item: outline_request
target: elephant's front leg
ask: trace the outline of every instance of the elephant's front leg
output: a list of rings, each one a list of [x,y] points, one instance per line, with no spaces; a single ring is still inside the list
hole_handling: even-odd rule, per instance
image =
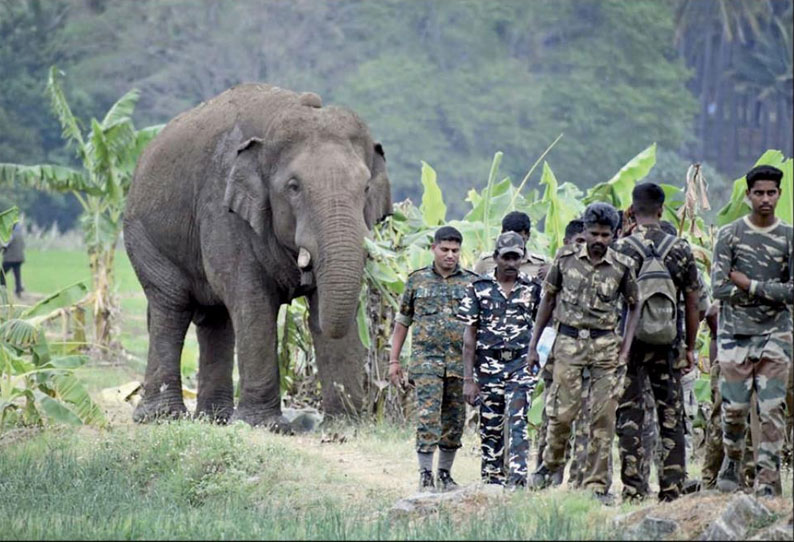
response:
[[[230,308],[236,341],[240,386],[240,397],[237,407],[230,421],[242,420],[254,426],[266,425],[278,431],[289,429],[289,422],[282,415],[280,405],[280,384],[277,354],[277,322],[278,300],[275,294],[269,294],[262,289],[238,286],[234,302]]]
[[[339,339],[330,339],[320,332],[318,315],[319,303],[315,293],[309,296],[310,312],[310,327],[312,334],[319,376],[322,388],[324,411],[331,415],[358,415],[363,407],[363,385],[366,351],[359,338],[354,316],[347,335]]]

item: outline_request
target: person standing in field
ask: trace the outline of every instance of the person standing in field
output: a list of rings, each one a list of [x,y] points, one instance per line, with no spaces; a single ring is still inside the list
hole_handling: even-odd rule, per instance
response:
[[[415,386],[418,410],[416,445],[420,474],[419,491],[430,491],[436,489],[447,491],[458,487],[450,474],[457,450],[460,446],[465,420],[465,405],[463,401],[463,364],[462,360],[463,324],[455,318],[458,306],[475,274],[460,267],[459,263],[462,235],[457,229],[445,225],[436,231],[432,245],[433,263],[412,273],[406,283],[399,311],[395,319],[390,352],[389,375],[392,385],[403,385],[403,373],[400,361],[400,354],[409,329],[413,324],[412,359],[409,370],[410,381]],[[432,472],[435,449],[439,450],[437,475],[435,481]]]
[[[700,286],[696,265],[690,246],[685,240],[665,232],[660,222],[665,196],[660,186],[654,183],[641,183],[634,187],[630,212],[636,224],[630,235],[620,239],[615,248],[633,260],[643,304],[638,333],[634,340],[626,374],[626,384],[617,414],[617,421],[624,499],[645,499],[649,486],[644,476],[644,465],[653,459],[647,456],[641,432],[646,421],[644,385],[647,378],[653,395],[661,447],[662,468],[659,474],[659,500],[669,501],[679,497],[685,478],[685,429],[681,382],[681,372],[688,373],[694,368],[694,349],[699,324],[698,305]],[[683,298],[683,323],[678,317]]]
[[[543,279],[549,262],[542,256],[531,252],[526,248],[526,244],[529,240],[531,232],[531,222],[530,218],[526,213],[518,211],[512,211],[503,217],[501,233],[512,232],[518,233],[523,239],[525,244],[525,253],[520,263],[520,271],[526,275],[530,280],[535,281],[539,286]],[[496,265],[495,259],[492,254],[486,254],[481,257],[479,261],[475,264],[474,271],[480,275],[486,275],[494,270]]]
[[[548,418],[547,445],[540,465],[532,475],[531,486],[539,490],[551,484],[555,473],[563,467],[565,450],[570,436],[571,425],[579,413],[582,401],[582,376],[585,369],[590,371],[591,432],[586,461],[584,486],[603,502],[609,503],[608,463],[615,426],[615,412],[636,323],[637,288],[631,259],[609,248],[618,223],[618,212],[609,204],[598,202],[588,206],[583,216],[586,244],[579,246],[568,245],[560,249],[546,277],[543,296],[529,349],[528,363],[537,365],[538,355],[536,349],[541,332],[551,319],[553,310],[558,332],[552,351],[554,357],[553,382],[545,406]],[[628,306],[627,324],[623,340],[616,332],[621,297]]]
[[[712,283],[715,298],[720,300],[718,347],[723,434],[725,455],[717,479],[717,488],[723,492],[733,492],[740,488],[740,466],[744,451],[746,424],[752,390],[757,392],[761,435],[756,466],[755,491],[757,496],[770,497],[781,494],[780,465],[785,426],[784,409],[787,381],[792,361],[792,316],[790,307],[794,302],[794,262],[792,258],[793,229],[775,216],[775,209],[781,196],[782,170],[763,164],[752,169],[746,175],[746,195],[752,206],[751,213],[720,229],[715,247]]]
[[[480,404],[479,418],[482,456],[481,465],[481,476],[484,483],[503,485],[513,488],[526,486],[529,445],[527,431],[527,418],[531,402],[531,395],[537,380],[527,363],[527,351],[539,296],[539,286],[519,271],[525,252],[525,240],[517,232],[505,232],[498,237],[494,254],[496,270],[473,281],[459,307],[458,318],[466,324],[464,336],[464,397],[470,405]],[[508,424],[509,444],[507,448],[507,477],[505,481],[505,423]]]
[[[573,487],[581,484],[581,474],[584,467],[587,439],[589,431],[588,415],[589,411],[589,404],[587,398],[589,391],[589,372],[583,376],[583,402],[581,412],[574,424],[574,440],[570,448],[566,448],[566,463],[571,456],[571,479]],[[584,222],[580,219],[573,219],[566,226],[563,241],[564,245],[581,245],[585,243],[584,230]],[[544,385],[541,401],[545,404],[548,393],[553,381],[553,375],[554,357],[550,354],[545,365],[541,368],[541,375]],[[537,445],[537,467],[540,463],[546,444],[546,433],[548,426],[548,418],[544,408],[542,413],[540,430],[538,430]],[[556,486],[561,484],[563,480],[564,469],[559,469],[551,483]]]
[[[10,271],[13,272],[15,283],[15,295],[20,298],[24,290],[21,277],[21,267],[25,260],[24,251],[25,247],[23,229],[21,222],[16,222],[13,227],[11,236],[7,245],[3,246],[2,271],[0,275],[0,286],[6,286],[6,276]]]

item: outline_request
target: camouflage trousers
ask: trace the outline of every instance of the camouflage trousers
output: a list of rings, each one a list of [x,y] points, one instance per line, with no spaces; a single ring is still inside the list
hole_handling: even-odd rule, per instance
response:
[[[546,414],[545,407],[552,382],[553,360],[550,355],[549,361],[544,367],[542,374],[544,382],[544,388],[540,399],[544,406],[541,416],[541,425],[538,431],[537,442],[537,448],[536,467],[539,467],[542,460],[543,453],[546,446],[546,435],[548,427],[548,418]],[[583,385],[583,406],[579,418],[577,418],[576,427],[580,426],[579,421],[584,415],[584,413],[588,408],[586,405],[587,400],[584,394],[589,388],[589,379],[587,385]],[[567,463],[571,456],[571,447],[566,447],[565,452],[565,463]]]
[[[437,446],[444,449],[456,449],[461,447],[461,441],[465,420],[465,405],[463,397],[463,379],[456,377],[445,377],[434,375],[413,375],[412,379],[414,383],[416,392],[418,421],[416,439],[416,451],[430,453],[434,452]]]
[[[581,339],[558,335],[553,348],[554,360],[553,380],[545,407],[549,422],[546,439],[547,445],[543,454],[543,463],[550,471],[556,471],[563,467],[572,425],[582,408],[583,385],[582,380],[584,369],[590,369],[590,431],[584,470],[584,485],[586,489],[598,492],[606,492],[609,488],[608,464],[615,427],[615,413],[618,398],[622,385],[625,368],[618,365],[619,337],[615,334],[609,334],[595,339]]]
[[[724,456],[723,432],[721,419],[722,407],[722,397],[719,390],[720,365],[717,360],[710,369],[710,379],[712,398],[712,410],[707,425],[705,439],[704,461],[702,471],[702,480],[704,489],[715,489],[718,475]],[[740,480],[744,487],[753,487],[755,477],[755,468],[752,439],[749,430],[745,436],[745,446],[741,471],[743,475]]]
[[[580,488],[584,479],[587,449],[590,432],[590,379],[589,370],[587,369],[583,372],[582,383],[582,406],[578,415],[573,425],[573,435],[570,467],[569,470],[569,485],[574,488]],[[608,470],[611,471],[611,454]],[[568,453],[566,450],[566,462]],[[611,472],[609,478],[611,482]]]
[[[661,447],[657,445],[659,440],[658,421],[656,410],[656,402],[650,384],[650,380],[646,377],[643,383],[643,403],[644,415],[640,438],[643,450],[643,454],[640,460],[640,467],[639,469],[643,483],[643,489],[642,494],[646,495],[650,493],[650,473],[652,464],[656,466],[657,472],[662,472]]]
[[[511,485],[526,485],[529,445],[527,429],[529,409],[531,405],[531,395],[537,383],[537,378],[531,374],[525,363],[519,365],[502,363],[494,360],[486,360],[477,367],[477,380],[480,390],[480,404],[481,476],[484,481],[501,483],[505,481],[505,439],[504,430],[506,421],[508,425],[508,447],[507,483]]]
[[[683,416],[685,439],[685,464],[690,464],[693,459],[694,450],[693,438],[694,430],[693,423],[697,415],[698,409],[698,402],[695,393],[695,384],[698,378],[699,370],[695,368],[689,373],[681,376],[680,382],[682,394]]]
[[[617,412],[617,430],[621,467],[621,476],[624,496],[644,496],[647,489],[647,481],[642,478],[643,463],[645,456],[641,435],[645,416],[643,390],[644,378],[648,378],[655,399],[662,459],[662,470],[659,475],[660,490],[659,499],[669,500],[678,497],[683,484],[685,467],[685,447],[683,417],[683,406],[681,402],[680,371],[672,368],[669,347],[653,347],[635,343],[627,366],[626,383]]]
[[[773,332],[766,335],[718,335],[718,358],[720,362],[720,390],[722,397],[722,419],[725,454],[728,458],[740,462],[743,456],[751,394],[754,388],[758,399],[758,412],[760,423],[760,441],[758,445],[756,472],[756,485],[769,486],[777,490],[780,486],[780,463],[785,427],[784,409],[788,374],[792,361],[792,334],[788,332]]]

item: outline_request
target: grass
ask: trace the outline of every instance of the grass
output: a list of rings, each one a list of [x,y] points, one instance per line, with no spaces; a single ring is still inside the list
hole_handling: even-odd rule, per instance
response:
[[[4,445],[0,460],[0,538],[7,539],[367,539],[527,539],[606,539],[613,535],[605,527],[603,507],[584,494],[562,495],[516,493],[497,506],[444,509],[423,519],[390,516],[388,512],[396,493],[371,480],[362,488],[362,479],[349,474],[343,463],[333,464],[315,452],[319,445],[299,446],[294,438],[271,435],[243,425],[217,427],[188,421],[152,426],[115,428],[109,431],[62,429],[44,431],[13,446]],[[363,427],[353,441],[354,445],[380,439],[384,433]],[[396,460],[397,449],[383,458],[383,462]]]

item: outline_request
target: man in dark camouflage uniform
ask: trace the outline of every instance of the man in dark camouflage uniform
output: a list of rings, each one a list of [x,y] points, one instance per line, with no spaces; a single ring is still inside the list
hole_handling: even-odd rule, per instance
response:
[[[683,343],[660,345],[647,344],[635,339],[627,368],[626,384],[617,414],[617,430],[621,459],[621,475],[624,499],[644,498],[648,489],[642,475],[645,452],[641,438],[641,432],[645,416],[643,405],[643,384],[647,376],[654,395],[662,450],[662,470],[659,474],[660,489],[659,500],[668,501],[679,497],[685,476],[685,451],[684,414],[681,391],[679,359],[684,363],[683,371],[690,372],[694,366],[694,348],[699,322],[698,313],[699,283],[697,270],[691,249],[686,241],[669,235],[662,230],[660,223],[665,196],[662,188],[653,183],[642,183],[633,188],[631,212],[637,224],[630,235],[647,247],[652,247],[656,253],[662,255],[664,246],[670,246],[663,262],[669,273],[679,297],[684,297],[684,321],[685,335]],[[615,248],[631,258],[637,274],[646,255],[640,253],[630,239],[622,238]],[[678,355],[685,348],[685,356]]]
[[[473,405],[479,401],[481,446],[482,453],[481,474],[484,483],[503,484],[505,456],[504,428],[506,420],[509,425],[508,469],[507,486],[517,487],[526,485],[528,450],[527,419],[532,393],[537,382],[526,363],[527,349],[539,296],[539,286],[518,270],[525,250],[523,237],[514,232],[505,232],[498,237],[494,254],[497,267],[493,273],[473,281],[460,305],[458,316],[467,326],[464,335],[464,394],[466,401]]]
[[[558,332],[552,351],[554,358],[553,381],[545,407],[549,422],[546,447],[541,464],[532,475],[531,485],[536,489],[551,485],[554,473],[564,466],[564,451],[570,436],[571,425],[579,413],[582,400],[582,374],[586,368],[590,371],[591,432],[586,461],[584,485],[601,500],[609,501],[608,462],[615,425],[615,411],[623,373],[637,321],[636,305],[637,289],[631,260],[610,248],[619,214],[610,204],[592,203],[584,213],[586,245],[564,247],[559,250],[544,283],[544,293],[529,350],[528,363],[535,364],[538,360],[536,349],[541,331],[551,319],[553,310]],[[625,337],[622,342],[616,331],[618,320],[618,304],[622,296],[629,308]]]
[[[756,471],[756,494],[764,498],[781,494],[780,463],[785,428],[784,409],[787,382],[792,361],[792,317],[790,307],[794,302],[794,259],[792,255],[793,229],[775,217],[775,208],[781,195],[782,170],[769,166],[758,166],[746,174],[747,188],[746,194],[752,206],[752,213],[722,228],[719,232],[714,252],[712,283],[715,298],[721,300],[718,337],[718,350],[725,457],[718,476],[717,488],[726,493],[740,488],[739,471],[744,449],[747,416],[751,405],[750,399],[753,391],[757,393],[760,427]]]
[[[412,354],[409,376],[416,389],[418,416],[416,446],[420,469],[420,490],[432,490],[435,486],[432,474],[434,450],[439,447],[437,484],[440,490],[449,490],[457,487],[450,474],[456,451],[460,446],[465,420],[465,405],[463,401],[463,389],[462,338],[464,326],[455,318],[458,306],[475,274],[462,268],[458,265],[462,240],[460,232],[454,228],[447,226],[437,229],[431,249],[434,257],[433,265],[412,272],[406,283],[399,312],[395,319],[389,366],[391,383],[401,385],[403,377],[399,357],[409,328],[413,323]]]

